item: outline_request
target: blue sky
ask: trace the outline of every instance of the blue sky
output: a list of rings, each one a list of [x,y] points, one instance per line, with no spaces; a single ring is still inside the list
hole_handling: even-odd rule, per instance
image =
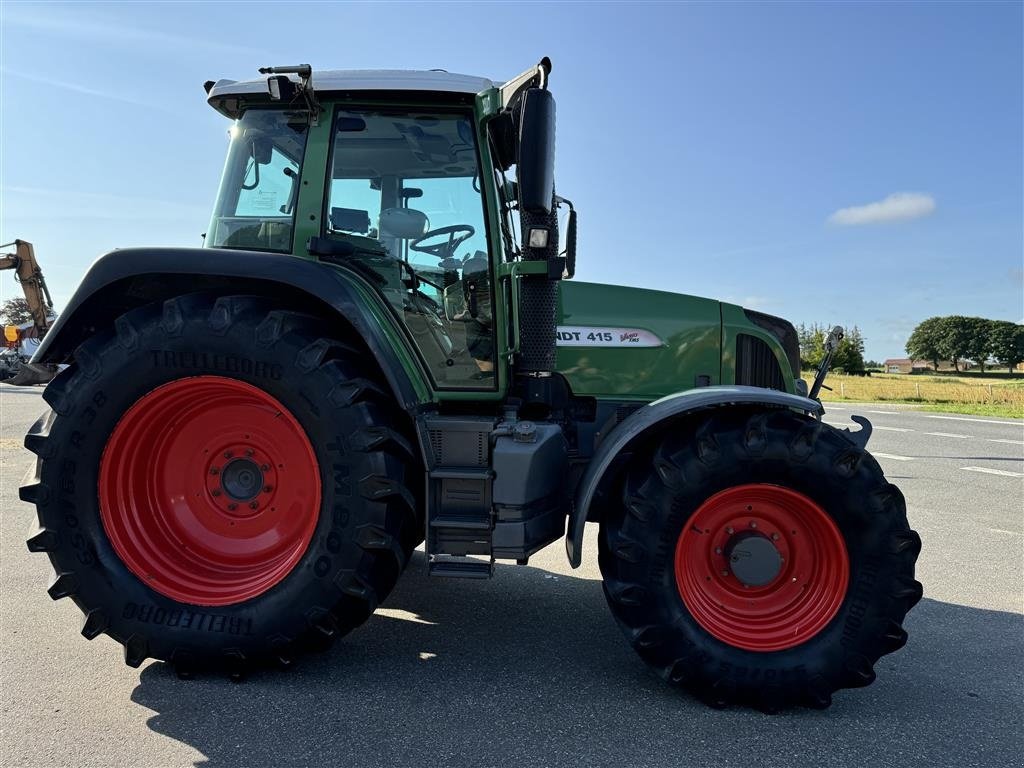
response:
[[[861,326],[870,358],[902,356],[905,338],[920,319],[954,313],[1024,321],[1022,3],[695,4],[457,4],[211,3],[0,3],[1,243],[19,237],[35,242],[59,306],[67,299],[90,261],[108,249],[136,245],[198,245],[206,228],[226,149],[226,121],[206,105],[201,85],[207,79],[252,77],[262,65],[310,62],[317,68],[439,68],[504,80],[549,55],[558,109],[557,186],[580,209],[579,279],[658,288],[731,300],[793,320]],[[5,274],[0,295],[10,297],[18,289]]]

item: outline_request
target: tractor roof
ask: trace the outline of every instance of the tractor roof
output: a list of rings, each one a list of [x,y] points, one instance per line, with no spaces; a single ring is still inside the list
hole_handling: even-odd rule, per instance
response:
[[[315,92],[322,95],[330,92],[371,91],[408,91],[473,95],[502,85],[485,78],[445,72],[440,70],[423,71],[391,70],[315,70],[312,79]],[[208,102],[221,113],[232,118],[240,117],[244,102],[263,99],[267,93],[267,78],[262,77],[244,81],[218,80],[208,92]],[[289,75],[297,83],[300,79],[295,75]]]

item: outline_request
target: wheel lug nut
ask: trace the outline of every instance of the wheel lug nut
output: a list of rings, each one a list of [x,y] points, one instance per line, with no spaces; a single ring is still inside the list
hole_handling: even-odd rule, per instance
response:
[[[755,529],[758,527],[756,521],[751,521],[750,523],[750,527]]]
[[[715,550],[715,554],[719,554],[718,555],[722,554],[722,550],[721,547],[716,547]]]
[[[274,488],[270,485],[266,485],[263,489],[264,492],[268,493],[272,491]]]
[[[233,511],[237,509],[237,504],[235,503],[229,503],[228,505],[228,509],[232,511]]]
[[[210,471],[210,475],[214,475],[214,476],[219,474],[219,468],[217,467],[211,467],[209,473]]]
[[[266,464],[262,464],[260,467],[261,471],[265,472],[269,471],[270,467]]]
[[[249,505],[250,509],[254,510],[258,508],[258,504],[256,501],[252,501]]]
[[[225,459],[227,459],[231,458],[233,454],[229,451],[225,451],[223,455]]]
[[[724,576],[728,576],[729,573],[727,569],[723,569],[721,572],[721,575]]]
[[[250,448],[245,450],[245,455],[250,457],[254,455],[254,450]]]
[[[726,529],[726,533],[729,534],[733,534],[734,532],[734,530],[732,526],[728,526]]]
[[[772,533],[771,538],[774,540],[778,540],[779,538],[779,534],[777,533]]]
[[[214,489],[211,491],[212,495],[216,497],[221,495],[221,493],[220,489]]]

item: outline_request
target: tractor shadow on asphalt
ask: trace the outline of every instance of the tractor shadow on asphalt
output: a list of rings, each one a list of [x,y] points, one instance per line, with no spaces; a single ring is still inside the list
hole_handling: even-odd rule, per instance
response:
[[[878,681],[867,689],[839,692],[829,711],[798,710],[773,716],[743,709],[712,711],[686,695],[671,691],[635,656],[611,619],[598,581],[513,566],[500,566],[491,582],[429,580],[420,552],[377,615],[326,653],[301,659],[294,670],[259,672],[240,684],[213,677],[180,682],[168,666],[156,662],[144,670],[131,700],[155,712],[147,723],[153,731],[187,744],[205,756],[195,764],[211,768],[300,765],[446,765],[702,765],[797,764],[810,766],[891,764],[1014,764],[1021,750],[1020,655],[1024,616],[925,600],[908,617],[909,647],[877,664]]]

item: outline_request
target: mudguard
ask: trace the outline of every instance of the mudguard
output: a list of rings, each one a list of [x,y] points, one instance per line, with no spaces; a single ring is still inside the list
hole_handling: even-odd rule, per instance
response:
[[[619,424],[601,444],[591,461],[578,487],[567,530],[566,548],[571,568],[578,568],[582,560],[582,545],[585,525],[591,508],[602,489],[602,483],[616,474],[609,471],[616,462],[640,438],[663,426],[667,422],[696,411],[732,405],[759,405],[790,408],[820,417],[824,410],[819,402],[798,395],[755,387],[743,386],[714,386],[690,390],[665,397],[637,410]]]
[[[102,256],[93,264],[32,358],[35,364],[54,364],[66,362],[80,343],[97,328],[112,325],[118,315],[135,306],[209,288],[226,286],[241,293],[257,285],[270,295],[286,286],[299,295],[328,306],[352,326],[364,340],[383,371],[397,400],[407,409],[414,409],[420,402],[415,384],[381,325],[355,286],[361,278],[345,269],[285,254],[224,249],[152,248],[117,249]]]

